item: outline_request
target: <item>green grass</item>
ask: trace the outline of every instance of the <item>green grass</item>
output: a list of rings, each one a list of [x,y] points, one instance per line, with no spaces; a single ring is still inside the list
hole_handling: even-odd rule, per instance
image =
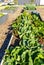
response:
[[[36,8],[37,7],[33,4],[26,4],[24,9],[29,10],[35,10]]]
[[[0,10],[1,10],[5,9],[7,5],[5,6],[0,6]]]
[[[9,10],[14,10],[15,8],[15,7],[11,5],[12,6],[9,5],[5,5],[7,6],[0,6],[0,10],[4,10],[2,9]]]
[[[0,13],[0,17],[4,16],[4,14],[2,13]]]
[[[13,6],[7,6],[6,5],[5,10],[14,10],[16,8]]]
[[[36,6],[36,8],[44,8],[44,6]]]

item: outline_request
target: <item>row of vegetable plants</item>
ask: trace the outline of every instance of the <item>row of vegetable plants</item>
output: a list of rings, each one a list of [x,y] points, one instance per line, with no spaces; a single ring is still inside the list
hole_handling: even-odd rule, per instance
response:
[[[5,8],[1,10],[0,11],[1,12],[10,13],[14,13],[17,9],[18,8],[13,5],[7,5],[3,7]]]
[[[38,16],[35,14],[27,13],[29,12],[25,11],[16,19],[17,20],[13,22],[12,27],[14,35],[15,36],[20,39],[19,44],[20,45],[15,47],[13,46],[9,47],[8,51],[7,49],[6,52],[4,59],[3,65],[44,65],[44,51],[42,47],[44,41],[41,42],[40,38],[41,40],[41,37],[43,41],[44,39],[44,22],[40,20],[39,16]]]
[[[5,8],[5,10],[14,10],[16,7],[13,5],[7,5]]]
[[[36,10],[36,5],[34,4],[25,4],[25,5],[24,9],[29,10]]]

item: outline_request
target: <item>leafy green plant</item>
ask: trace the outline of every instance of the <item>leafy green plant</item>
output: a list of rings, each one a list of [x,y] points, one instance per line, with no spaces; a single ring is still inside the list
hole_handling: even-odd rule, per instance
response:
[[[33,4],[26,4],[24,8],[24,9],[29,10],[35,10],[36,8],[37,7]]]
[[[24,45],[26,41],[26,44],[33,46],[35,46],[37,44],[38,46],[37,42],[38,44],[38,39],[39,37],[43,37],[44,39],[44,22],[40,21],[39,17],[36,15],[35,14],[33,15],[30,14],[25,11],[26,12],[22,12],[24,13],[17,19],[15,23],[13,23],[12,28],[16,31],[19,36],[21,40],[20,44],[21,43],[24,43]],[[35,33],[35,31],[36,31],[36,32]],[[42,32],[41,33],[41,31],[42,31]],[[22,42],[22,40],[23,40],[23,41]]]
[[[22,47],[18,46],[14,48],[13,48],[11,52],[10,51],[11,48],[9,48],[6,52],[6,53],[3,65],[10,65],[8,64],[13,65],[31,65],[29,64],[34,65],[36,64],[37,65],[41,64],[40,65],[42,64],[40,63],[44,64],[44,53],[42,49],[38,47],[38,49],[36,46],[36,49],[32,48],[30,48],[30,49],[24,46],[20,46]],[[40,58],[40,62],[39,60]]]
[[[39,53],[35,59],[34,60],[34,65],[36,64],[37,65],[44,65],[44,53]]]
[[[12,53],[8,53],[8,51],[5,56],[5,60],[3,61],[5,61],[3,65],[7,65],[5,64],[10,65],[8,64],[13,65],[31,65],[29,64],[33,65],[32,59],[30,53],[31,53],[30,50],[26,49],[26,47],[18,47],[14,48],[11,52]],[[10,51],[10,50],[9,49],[9,51]]]
[[[22,15],[17,18],[16,21],[12,24],[13,32],[17,37],[16,32],[18,34],[20,39],[19,46],[14,47],[12,48],[10,47],[6,52],[4,59],[4,64],[2,65],[31,65],[29,64],[34,65],[42,65],[43,64],[44,65],[44,61],[43,63],[44,59],[44,51],[41,47],[41,44],[39,44],[39,39],[40,37],[44,38],[44,32],[43,34],[44,30],[43,32],[44,28],[44,21],[43,23],[37,15],[33,15],[29,13],[26,11],[24,11]],[[42,29],[42,33],[41,31]],[[40,33],[41,33],[41,34],[40,35]]]
[[[15,7],[11,5],[12,6],[7,6],[6,5],[5,10],[14,10],[15,8]]]

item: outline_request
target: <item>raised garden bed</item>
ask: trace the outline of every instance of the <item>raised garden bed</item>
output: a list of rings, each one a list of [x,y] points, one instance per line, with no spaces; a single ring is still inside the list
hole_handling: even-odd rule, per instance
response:
[[[8,64],[8,65],[41,65],[41,64],[44,65],[44,50],[43,50],[41,45],[44,45],[44,41],[43,40],[44,40],[44,22],[41,21],[40,18],[36,14],[32,14],[25,11],[23,12],[23,14],[17,18],[15,22],[13,22],[12,27],[13,28],[13,32],[14,34],[13,35],[14,35],[12,42],[11,42],[11,46],[9,46],[8,50],[6,50],[6,53],[4,57],[4,61],[2,65],[7,65]],[[15,43],[14,44],[15,40],[17,40],[16,44],[17,44],[17,42],[18,42],[18,45],[15,45]],[[42,39],[42,42],[39,40]],[[19,41],[19,42],[18,41]],[[13,43],[13,44],[12,43]],[[40,44],[41,43],[41,44]],[[15,45],[15,46],[14,46]]]
[[[8,14],[6,13],[0,13],[0,24],[4,23],[7,19],[8,18]]]
[[[18,9],[16,7],[12,6],[7,6],[2,10],[0,11],[2,12],[9,13],[13,13]]]
[[[24,8],[24,10],[26,10],[31,13],[32,12],[34,12],[32,11],[36,12],[36,5],[34,4],[26,4]]]

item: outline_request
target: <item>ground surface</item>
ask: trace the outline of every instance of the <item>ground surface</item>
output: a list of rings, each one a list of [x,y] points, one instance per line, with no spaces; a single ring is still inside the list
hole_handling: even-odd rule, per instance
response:
[[[42,19],[44,22],[44,6],[38,6],[37,9],[38,13],[39,12]]]
[[[8,18],[6,22],[1,25],[0,26],[0,48],[1,48],[3,44],[8,32],[9,32],[9,28],[12,23],[12,21],[16,19],[21,13],[19,13],[23,10],[22,9],[20,6],[17,11],[13,14],[8,14]]]

